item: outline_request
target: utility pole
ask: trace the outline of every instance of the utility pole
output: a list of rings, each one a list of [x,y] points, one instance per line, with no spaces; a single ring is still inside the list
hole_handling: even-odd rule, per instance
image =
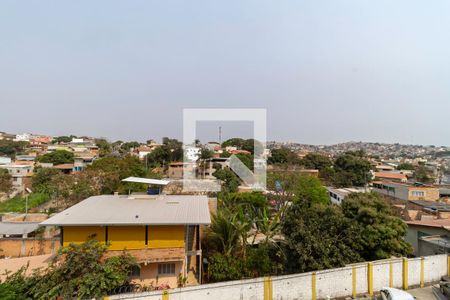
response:
[[[222,129],[220,125],[219,128],[219,143],[221,147],[222,141],[221,143],[222,137]]]
[[[25,200],[26,204],[25,202],[25,213],[27,216],[28,210],[28,195],[27,193]]]

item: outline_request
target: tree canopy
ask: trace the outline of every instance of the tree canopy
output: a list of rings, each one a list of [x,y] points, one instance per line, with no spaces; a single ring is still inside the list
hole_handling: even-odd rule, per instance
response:
[[[9,275],[4,282],[0,283],[0,298],[5,300],[22,299],[71,299],[75,298],[80,299],[101,299],[111,291],[120,286],[125,284],[132,267],[136,266],[134,258],[125,253],[121,255],[108,258],[103,257],[108,247],[92,239],[82,244],[72,244],[59,250],[58,254],[50,264],[47,270],[34,272],[30,277],[25,276],[26,267],[14,273]]]
[[[309,153],[300,160],[300,164],[306,168],[307,169],[315,169],[321,171],[332,166],[332,161],[327,157],[323,155],[315,153]]]
[[[11,192],[12,188],[12,177],[9,173],[7,169],[0,168],[0,192],[2,192],[8,194]]]
[[[307,271],[341,267],[347,264],[367,260],[385,259],[394,256],[405,256],[411,253],[411,246],[403,240],[406,234],[406,226],[402,220],[394,216],[391,211],[378,194],[372,193],[355,193],[347,196],[342,206],[328,205],[329,206],[315,205],[308,207],[302,202],[297,202],[289,208],[282,226],[287,244],[286,249],[288,261],[287,265],[290,271]]]
[[[370,174],[371,166],[370,162],[366,159],[364,151],[348,151],[336,157],[334,164],[334,170],[333,181],[336,186],[340,187],[359,186],[363,186],[368,183],[371,177]]]
[[[276,149],[272,149],[271,151],[271,155],[268,159],[268,163],[273,164],[299,164],[300,160],[296,153],[285,147],[281,147],[283,148]]]
[[[14,157],[18,154],[22,153],[27,145],[29,144],[28,142],[20,141],[0,140],[0,155],[5,155],[10,157]]]
[[[397,166],[397,170],[415,170],[415,166],[410,163],[404,162],[406,163],[401,163]]]
[[[163,145],[155,149],[150,153],[146,156],[147,162],[150,167],[158,167],[163,165],[167,166],[171,162],[182,161],[184,156],[183,146],[181,142],[175,139],[171,139],[167,138],[163,138]]]
[[[342,209],[344,216],[353,222],[356,243],[355,247],[359,252],[362,258],[366,260],[374,260],[387,258],[391,256],[405,256],[411,253],[411,246],[403,240],[407,232],[407,225],[399,218],[394,216],[390,208],[377,193],[354,193],[347,196],[342,204]]]
[[[42,163],[52,163],[55,165],[69,163],[73,163],[74,161],[74,154],[71,152],[64,150],[58,150],[56,151],[47,153],[43,155],[38,157],[37,160]]]

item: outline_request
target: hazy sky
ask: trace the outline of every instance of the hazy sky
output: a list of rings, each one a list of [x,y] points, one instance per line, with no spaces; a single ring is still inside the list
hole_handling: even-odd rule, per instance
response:
[[[0,1],[0,131],[104,136],[111,139],[140,140],[165,136],[182,138],[182,108],[267,108],[268,138],[272,140],[325,144],[354,140],[424,144],[450,145],[450,1],[335,0],[283,1],[246,0],[206,1],[148,1],[15,1]],[[251,123],[241,128],[225,122],[222,126],[224,137],[251,134]],[[202,123],[201,139],[216,139],[218,123]]]

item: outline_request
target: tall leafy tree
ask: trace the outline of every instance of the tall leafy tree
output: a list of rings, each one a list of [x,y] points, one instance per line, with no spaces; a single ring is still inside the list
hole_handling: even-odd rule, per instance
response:
[[[401,163],[397,166],[397,170],[415,170],[415,166],[410,163],[404,162],[406,163]]]
[[[13,186],[12,185],[12,177],[6,169],[0,168],[0,192],[2,192],[8,194],[11,192]]]
[[[276,149],[272,149],[271,151],[271,155],[268,159],[268,163],[273,164],[299,164],[300,160],[296,153],[295,153],[291,150],[285,147],[281,147],[283,148]]]
[[[411,253],[411,246],[403,240],[407,232],[407,226],[401,219],[393,215],[391,209],[383,200],[379,194],[373,193],[354,193],[347,196],[345,200],[342,204],[342,209],[344,216],[352,222],[357,241],[354,248],[358,250],[360,256],[366,260],[374,260],[387,258],[391,256],[405,256]]]
[[[358,186],[363,186],[368,183],[371,177],[370,174],[371,166],[370,162],[366,159],[364,151],[349,151],[338,156],[334,163],[334,184],[339,187]]]
[[[315,153],[309,153],[301,159],[300,162],[301,165],[308,169],[316,169],[320,171],[321,171],[332,166],[332,161],[327,157],[323,155]]]
[[[240,184],[240,180],[237,176],[230,168],[227,167],[216,170],[212,175],[222,181],[222,190],[226,192],[237,192]]]
[[[100,299],[116,288],[126,283],[129,273],[136,263],[133,257],[125,253],[120,256],[105,258],[104,255],[108,247],[93,239],[79,245],[72,244],[61,249],[45,271],[37,272],[29,277],[25,277],[25,269],[22,269],[15,273],[8,276],[4,282],[0,284],[0,299],[94,299]]]
[[[310,205],[321,204],[326,205],[329,203],[329,199],[327,191],[318,178],[310,176],[298,176],[297,181],[294,186],[294,200],[298,202],[303,202],[310,206]]]
[[[74,154],[71,152],[64,150],[58,150],[53,152],[47,153],[37,158],[38,161],[44,163],[52,163],[55,165],[69,163],[73,163],[74,161]]]
[[[295,204],[289,210],[283,222],[282,227],[286,242],[286,258],[287,256],[286,268],[288,272],[304,272],[346,266],[344,265],[362,260],[357,250],[354,246],[354,242],[353,229],[350,221],[343,217],[342,211],[338,207],[330,206],[316,206],[308,207],[302,204]]]
[[[5,155],[13,158],[18,154],[23,152],[28,144],[30,144],[28,142],[20,141],[19,142],[7,140],[0,140],[0,155]]]

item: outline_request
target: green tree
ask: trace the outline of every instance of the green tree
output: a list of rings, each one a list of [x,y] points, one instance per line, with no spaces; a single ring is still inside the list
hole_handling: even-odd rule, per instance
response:
[[[55,165],[69,163],[73,163],[74,161],[74,154],[71,152],[64,150],[56,150],[58,151],[50,152],[38,157],[37,160],[42,163],[52,163]]]
[[[212,216],[211,224],[210,228],[208,232],[208,237],[210,244],[213,244],[212,248],[217,252],[221,253],[226,256],[232,256],[242,249],[242,244],[240,239],[243,234],[244,233],[239,231],[239,226],[236,225],[237,221],[237,215],[229,210],[225,209],[221,209],[216,214]]]
[[[331,206],[316,206],[308,207],[302,204],[295,204],[289,208],[282,225],[282,229],[286,240],[285,250],[287,259],[286,264],[286,270],[290,272],[303,272],[326,269],[345,266],[347,264],[357,262],[363,260],[354,246],[353,229],[350,222],[344,217],[339,207]]]
[[[332,161],[327,157],[323,155],[315,153],[309,153],[300,160],[300,164],[306,168],[307,169],[315,169],[321,171],[332,166]]]
[[[72,135],[70,136],[62,136],[54,137],[52,141],[52,143],[70,143],[72,140],[72,138],[76,138],[77,137]]]
[[[296,154],[288,148],[282,147],[283,148],[276,149],[272,149],[271,151],[271,155],[268,160],[269,165],[270,164],[299,164],[300,160]]]
[[[243,154],[236,154],[235,156],[248,168],[251,170],[255,169],[254,168],[254,159],[253,155]]]
[[[182,161],[184,153],[183,150],[183,146],[181,142],[175,139],[170,139],[166,137],[163,140],[163,145],[155,149],[146,157],[148,166],[152,167],[167,166],[171,162]]]
[[[365,157],[364,151],[350,151],[343,154],[339,155],[336,159],[334,163],[334,170],[335,172],[333,180],[335,185],[339,187],[359,186],[363,186],[368,183],[371,177],[369,173],[371,169],[371,164]]]
[[[315,204],[323,204],[325,205],[329,203],[329,198],[326,189],[318,178],[299,174],[298,172],[286,170],[276,170],[268,173],[267,182],[268,189],[276,193],[271,195],[273,196],[275,201],[280,202],[280,206],[287,201],[291,201],[304,203],[308,206]]]
[[[121,151],[122,149],[124,153],[130,152],[129,151],[133,148],[138,148],[140,145],[140,143],[136,141],[131,141],[133,142],[126,142],[121,145]]]
[[[405,256],[411,253],[411,246],[403,240],[407,232],[407,225],[399,218],[394,216],[390,208],[377,193],[354,193],[347,196],[345,200],[342,204],[342,210],[345,217],[352,222],[352,226],[354,230],[355,243],[354,246],[358,251],[360,256],[366,260],[374,260],[388,258],[392,256]]]
[[[91,299],[93,298],[100,299],[116,288],[126,283],[130,271],[136,264],[134,258],[129,255],[124,253],[121,255],[108,258],[103,258],[108,246],[103,245],[93,239],[81,244],[71,244],[68,246],[60,249],[57,255],[46,270],[42,272],[36,272],[30,277],[25,277],[25,269],[22,269],[6,278],[4,282],[0,284],[0,299],[55,299],[59,298],[66,299]]]
[[[420,165],[415,169],[414,174],[415,180],[422,183],[429,184],[433,183],[434,182],[434,178],[432,174],[425,166],[421,165]]]
[[[53,189],[51,185],[52,178],[57,175],[61,173],[59,170],[51,168],[36,168],[34,174],[32,178],[32,187],[35,192],[42,193],[49,195],[51,195],[53,191]]]
[[[294,187],[294,201],[300,202],[304,202],[308,205],[312,205],[319,204],[327,205],[329,202],[329,198],[328,193],[326,189],[322,184],[318,178],[310,176],[297,176],[297,181]]]
[[[406,163],[401,163],[397,166],[397,170],[415,170],[415,166],[410,163],[404,162]]]
[[[201,148],[200,160],[201,159],[208,159],[213,157],[214,151],[212,151],[206,148]]]
[[[240,138],[232,138],[227,140],[222,143],[221,147],[225,148],[226,147],[237,147],[238,149],[242,149],[241,148],[244,143],[244,139]]]
[[[98,178],[101,189],[101,193],[108,194],[115,192],[125,193],[129,190],[134,191],[141,191],[146,189],[145,185],[121,182],[121,180],[131,176],[140,177],[145,177],[147,173],[144,166],[138,158],[134,156],[126,155],[128,156],[121,157],[109,156],[95,160],[93,164],[86,169],[92,172],[92,177]]]
[[[236,175],[230,168],[226,167],[225,168],[219,169],[215,171],[212,175],[218,179],[222,181],[222,190],[226,192],[237,192],[240,184],[240,180],[239,179]]]
[[[12,191],[12,177],[9,173],[7,169],[0,168],[0,192],[2,192],[8,194]]]
[[[105,139],[103,138],[97,138],[99,139],[95,139],[95,143],[99,148],[99,156],[102,157],[106,156],[110,154],[111,154],[112,150],[111,144]]]
[[[21,141],[19,142],[7,140],[0,140],[0,155],[5,155],[13,158],[18,154],[22,153],[25,150],[26,146],[30,143]]]
[[[239,257],[226,256],[219,253],[215,253],[209,257],[208,274],[210,281],[215,282],[234,280],[242,279],[246,274],[245,263],[243,259]]]

